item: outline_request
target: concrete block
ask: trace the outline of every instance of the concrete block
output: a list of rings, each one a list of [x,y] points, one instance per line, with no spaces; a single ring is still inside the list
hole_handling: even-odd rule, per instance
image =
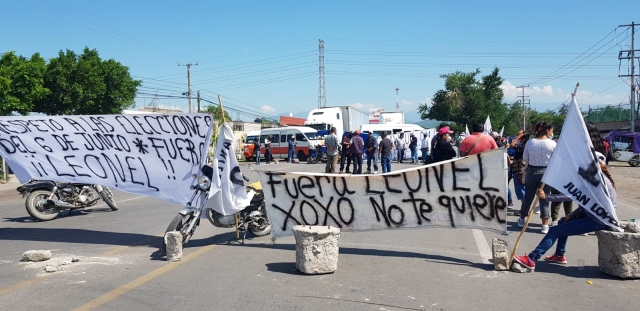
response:
[[[501,239],[493,238],[492,241],[492,249],[494,269],[497,271],[509,271],[508,263],[509,257],[509,253],[508,249],[507,242]]]
[[[320,274],[331,273],[337,270],[339,249],[338,244],[340,236],[340,229],[336,227],[318,226],[305,226],[300,225],[292,227],[296,242],[296,268],[303,273],[308,274]]]
[[[608,274],[622,278],[640,278],[640,233],[638,233],[635,224],[627,222],[621,222],[620,225],[626,232],[600,231],[595,232],[598,239],[598,265],[601,271]]]
[[[31,250],[24,252],[22,255],[22,260],[25,261],[31,261],[36,262],[49,260],[52,256],[52,254],[50,250]]]
[[[180,232],[176,231],[170,231],[165,234],[164,238],[165,244],[165,248],[167,260],[173,262],[177,261],[181,261],[183,256],[182,249],[183,249],[182,244],[182,236]]]

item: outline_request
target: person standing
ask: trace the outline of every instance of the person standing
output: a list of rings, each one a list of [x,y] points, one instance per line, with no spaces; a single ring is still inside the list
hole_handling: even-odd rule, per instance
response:
[[[473,133],[464,139],[459,148],[461,157],[477,154],[488,150],[497,149],[498,147],[493,137],[484,133],[484,125],[481,123],[476,123],[472,125]]]
[[[295,149],[297,145],[297,143],[294,135],[291,135],[289,140],[288,141],[288,155],[287,162],[289,163],[293,163],[294,161]]]
[[[366,174],[371,174],[371,163],[373,160],[374,170],[373,174],[377,174],[378,168],[378,150],[379,146],[377,140],[373,135],[372,131],[368,131],[369,136],[366,143],[367,166]]]
[[[525,146],[523,157],[523,161],[527,162],[525,182],[525,196],[522,202],[520,213],[520,217],[517,222],[518,227],[524,227],[525,218],[528,214],[535,196],[538,186],[541,182],[552,154],[556,146],[556,142],[552,140],[554,128],[552,124],[542,122],[535,125],[536,133],[536,138],[529,140]],[[540,206],[542,225],[541,233],[547,233],[549,230],[548,222],[550,215],[549,203],[545,199],[540,199]],[[550,187],[545,185],[544,190],[545,194],[549,194]]]
[[[353,174],[362,174],[363,150],[364,152],[364,141],[360,135],[360,131],[356,129],[355,134],[352,138],[352,144],[351,148],[354,165]]]
[[[427,135],[426,133],[422,133],[423,137],[421,141],[421,145],[422,161],[424,165],[428,164],[429,153],[430,147],[430,139]]]
[[[254,140],[254,155],[256,159],[256,165],[260,165],[260,161],[261,149],[260,151],[261,146],[260,142],[259,137]]]
[[[409,148],[411,152],[411,155],[412,159],[411,163],[414,164],[418,163],[417,144],[417,138],[412,132],[410,136],[410,141]]]
[[[406,144],[404,140],[404,133],[400,133],[395,143],[396,144],[396,148],[398,152],[398,163],[402,163],[403,159],[404,159],[405,145]]]
[[[270,136],[271,135],[267,135],[265,138],[265,158],[266,164],[270,164],[271,158],[270,143],[271,145]]]
[[[346,173],[350,173],[349,168],[351,164],[351,159],[350,150],[352,134],[350,133],[346,133],[342,138],[342,146],[340,164],[340,168],[339,173],[343,173],[344,168],[345,166],[345,162],[347,162],[346,165]]]
[[[452,146],[450,142],[449,143],[450,135],[454,132],[448,127],[442,127],[439,131],[437,140],[432,151],[433,163],[435,163],[452,159],[456,156],[456,153]]]
[[[325,145],[327,148],[327,160],[325,170],[326,173],[330,173],[335,174],[336,167],[338,159],[338,149],[339,143],[338,138],[336,135],[336,128],[332,127],[330,130],[330,134],[325,140]]]
[[[379,149],[378,153],[380,160],[381,158],[382,173],[386,173],[391,172],[391,151],[393,147],[393,142],[388,138],[386,133],[383,132],[381,138],[382,138],[379,144]]]

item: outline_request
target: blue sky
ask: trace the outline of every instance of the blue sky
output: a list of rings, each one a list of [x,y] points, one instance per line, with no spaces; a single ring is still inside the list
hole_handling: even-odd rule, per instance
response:
[[[401,110],[414,111],[420,103],[428,102],[436,90],[443,88],[444,80],[438,76],[458,70],[471,71],[478,67],[486,74],[496,65],[504,78],[505,102],[515,102],[517,94],[516,85],[531,84],[524,94],[530,96],[532,108],[539,110],[554,109],[567,99],[576,82],[582,83],[578,101],[581,106],[628,103],[629,87],[619,76],[618,50],[630,48],[630,32],[625,28],[615,29],[618,25],[631,23],[639,10],[627,1],[271,1],[136,1],[25,0],[4,2],[0,14],[0,27],[5,30],[0,41],[0,53],[12,50],[26,56],[38,51],[46,58],[54,57],[61,48],[80,52],[85,46],[97,49],[103,58],[112,58],[129,67],[133,76],[144,81],[136,102],[138,107],[149,104],[154,94],[160,94],[159,104],[187,109],[187,99],[178,97],[187,89],[186,69],[177,63],[198,62],[192,69],[192,91],[201,90],[203,98],[216,101],[220,93],[233,116],[248,120],[258,116],[272,116],[291,113],[301,114],[318,106],[318,38],[325,41],[325,69],[327,106],[354,105],[362,108],[375,107],[395,110],[396,87],[400,88],[399,95]],[[620,68],[623,75],[627,73],[627,63],[623,62]]]

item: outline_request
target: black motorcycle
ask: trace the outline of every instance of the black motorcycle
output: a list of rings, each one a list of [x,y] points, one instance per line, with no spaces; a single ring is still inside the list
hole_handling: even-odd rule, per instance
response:
[[[114,211],[119,210],[113,198],[113,194],[109,188],[105,186],[89,184],[49,181],[51,180],[31,180],[16,189],[25,199],[25,206],[27,211],[32,218],[41,221],[46,221],[56,219],[61,210],[72,210],[85,208],[95,205],[102,198],[109,207]]]
[[[171,222],[165,232],[176,231],[181,233],[183,246],[189,242],[200,222],[201,214],[204,212],[207,218],[213,226],[224,228],[230,228],[236,226],[236,214],[238,217],[238,228],[243,234],[243,244],[246,237],[247,230],[255,236],[267,236],[271,231],[271,226],[265,210],[265,205],[263,191],[260,182],[258,181],[246,186],[246,192],[253,191],[254,195],[249,205],[235,214],[229,215],[223,215],[212,209],[205,209],[204,206],[210,190],[213,170],[210,166],[206,165],[202,169],[203,174],[198,177],[196,186],[190,186],[194,192],[191,198],[184,208],[180,210]],[[244,181],[250,180],[243,176]]]

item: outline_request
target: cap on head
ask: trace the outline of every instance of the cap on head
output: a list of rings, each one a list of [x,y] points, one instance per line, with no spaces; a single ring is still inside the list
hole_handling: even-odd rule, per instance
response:
[[[491,132],[491,136],[494,137],[499,137],[499,133],[495,132]]]
[[[441,128],[438,133],[440,134],[438,135],[443,135],[447,133],[453,133],[448,126],[444,126],[446,127]]]
[[[360,130],[356,130],[355,133],[355,135],[359,135],[360,134]]]

